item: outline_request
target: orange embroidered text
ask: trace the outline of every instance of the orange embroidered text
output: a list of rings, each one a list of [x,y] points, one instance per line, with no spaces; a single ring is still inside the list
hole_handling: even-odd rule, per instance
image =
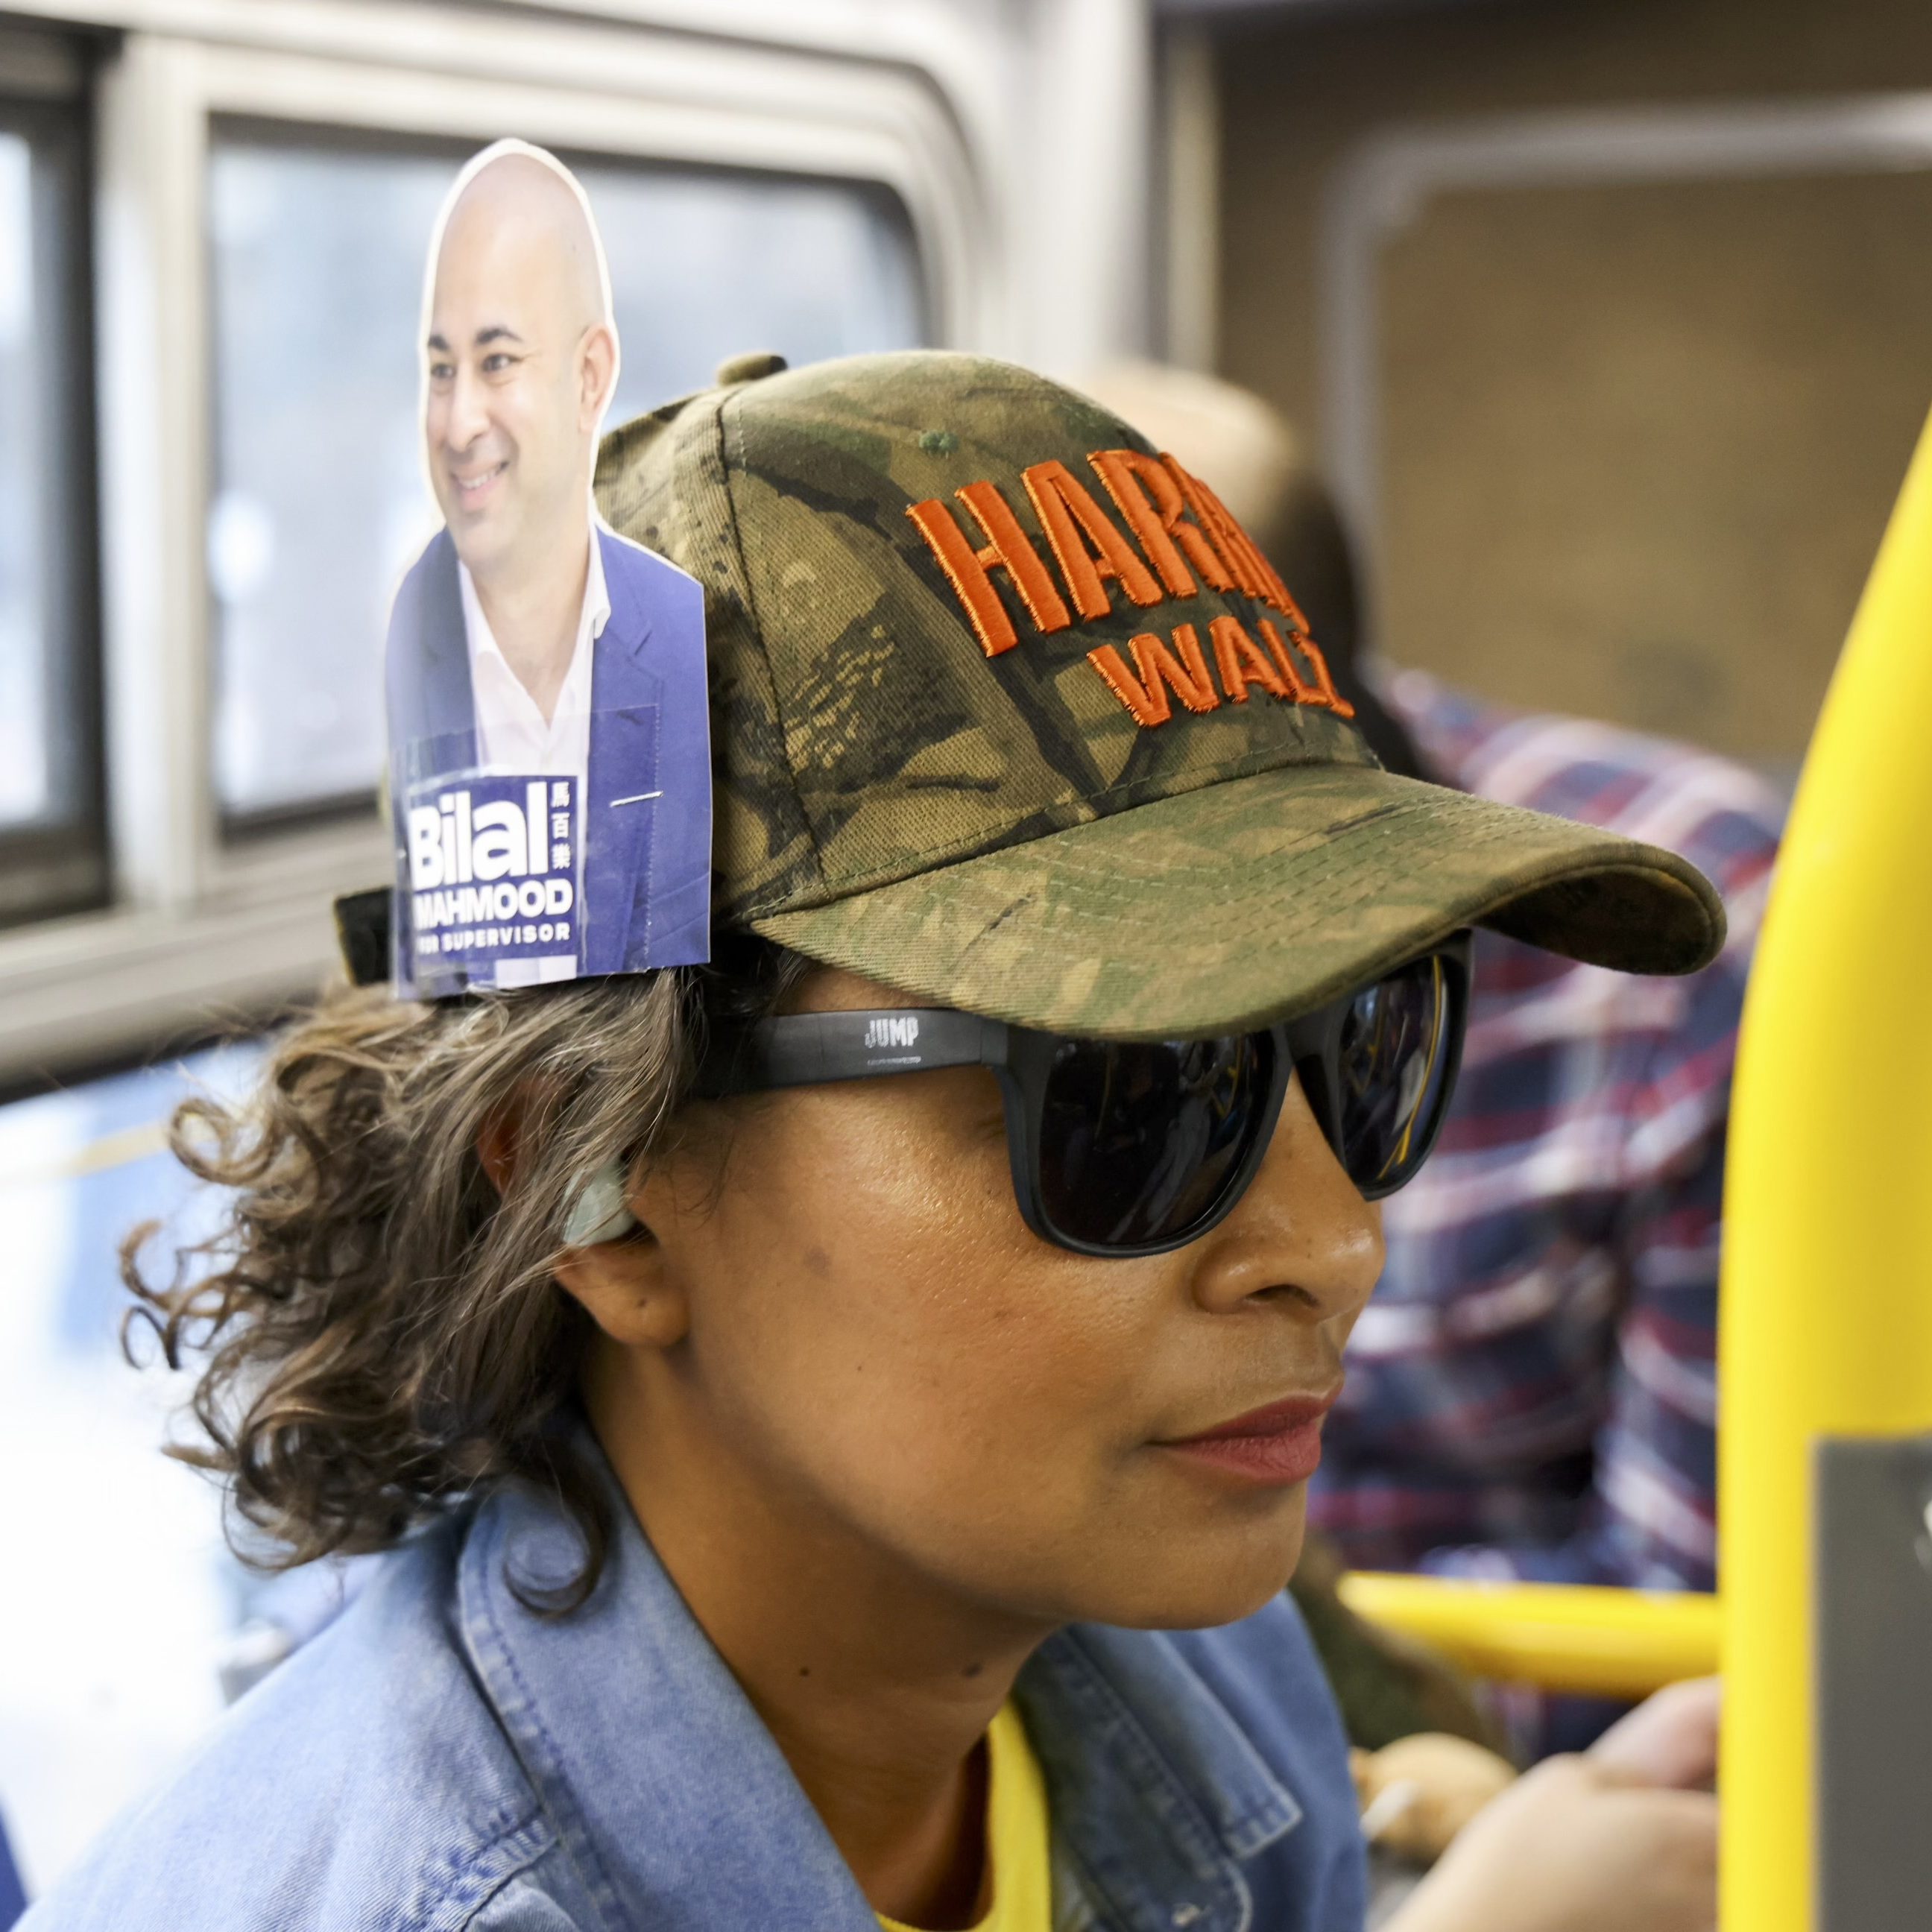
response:
[[[1354,707],[1336,691],[1324,656],[1305,628],[1292,630],[1289,640],[1285,641],[1271,620],[1262,619],[1258,626],[1288,686],[1288,694],[1298,702],[1328,708],[1345,717],[1354,716]],[[1306,659],[1314,682],[1302,672],[1294,653]]]
[[[1171,715],[1169,688],[1192,712],[1206,712],[1218,707],[1221,701],[1208,674],[1195,626],[1183,623],[1172,631],[1173,650],[1151,632],[1138,634],[1130,640],[1136,669],[1130,671],[1116,647],[1107,644],[1088,652],[1088,660],[1140,725],[1150,726],[1165,722]]]
[[[1137,608],[1213,592],[1237,592],[1281,614],[1288,638],[1268,619],[1259,619],[1265,649],[1231,615],[1213,616],[1208,626],[1222,692],[1211,681],[1195,626],[1175,626],[1172,649],[1151,632],[1130,639],[1135,670],[1111,644],[1089,652],[1090,659],[1142,723],[1160,722],[1171,714],[1170,693],[1196,712],[1215,709],[1223,700],[1244,704],[1256,684],[1272,695],[1351,715],[1286,584],[1216,494],[1172,457],[1118,448],[1089,453],[1087,460],[1126,529],[1125,532],[1063,460],[1049,459],[1024,469],[1021,484],[1058,575],[1058,580],[1000,488],[988,479],[967,483],[953,493],[984,538],[976,544],[951,506],[937,496],[910,505],[907,513],[936,558],[988,658],[1010,650],[1018,641],[1015,611],[993,574],[1002,570],[1017,604],[1042,635],[1114,614],[1115,589]]]
[[[1222,686],[1229,700],[1238,704],[1246,703],[1250,684],[1258,684],[1278,699],[1289,700],[1292,695],[1288,683],[1268,654],[1237,620],[1226,615],[1213,620],[1209,628]]]
[[[964,608],[986,656],[995,656],[1017,643],[1016,632],[989,574],[993,568],[1004,567],[1039,631],[1046,634],[1067,628],[1072,620],[1048,572],[997,487],[987,481],[966,484],[956,493],[977,520],[987,539],[985,547],[974,549],[944,502],[934,498],[910,506],[907,512],[934,553]]]
[[[1085,488],[1058,460],[1031,466],[1023,472],[1023,482],[1066,584],[1075,608],[1083,618],[1094,619],[1109,614],[1112,608],[1102,580],[1108,577],[1117,580],[1134,604],[1144,607],[1162,601],[1162,590],[1148,568]]]
[[[1270,620],[1259,620],[1267,649],[1233,616],[1221,615],[1210,621],[1209,637],[1220,688],[1213,681],[1195,624],[1182,623],[1172,631],[1172,647],[1152,633],[1138,634],[1129,643],[1135,661],[1131,669],[1118,649],[1108,644],[1089,651],[1088,662],[1140,726],[1164,724],[1173,716],[1172,697],[1194,712],[1207,712],[1226,701],[1244,705],[1256,686],[1282,701],[1330,709],[1346,717],[1353,709],[1336,693],[1324,658],[1305,633],[1295,632],[1286,640]]]

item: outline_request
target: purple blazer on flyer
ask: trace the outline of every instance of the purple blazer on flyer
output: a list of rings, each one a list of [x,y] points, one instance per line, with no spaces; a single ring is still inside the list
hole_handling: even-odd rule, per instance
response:
[[[610,613],[593,646],[588,770],[578,825],[581,842],[578,928],[572,936],[580,974],[592,976],[701,962],[709,957],[711,779],[703,590],[696,580],[661,557],[598,525],[596,528]],[[392,811],[397,860],[396,955],[398,990],[428,998],[465,991],[468,970],[417,958],[404,801],[426,782],[470,773],[479,764],[476,716],[456,550],[446,530],[438,533],[405,578],[392,606],[386,653]]]

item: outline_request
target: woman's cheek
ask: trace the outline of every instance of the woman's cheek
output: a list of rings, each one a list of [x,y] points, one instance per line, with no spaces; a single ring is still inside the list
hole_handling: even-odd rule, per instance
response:
[[[790,1109],[760,1171],[775,1178],[790,1226],[784,1237],[792,1250],[830,1262],[825,1271],[835,1292],[856,1300],[867,1322],[890,1321],[895,1307],[993,1256],[1015,1256],[1030,1239],[1016,1205],[996,1102],[987,1132],[986,1097],[976,1082],[942,1075],[811,1091]]]
[[[799,1095],[800,1105],[764,1110],[737,1172],[760,1177],[755,1200],[727,1188],[713,1224],[730,1243],[710,1270],[730,1307],[704,1376],[781,1464],[802,1472],[834,1508],[934,1569],[1010,1565],[1023,1550],[1042,1561],[1090,1520],[1114,1487],[1155,1336],[1146,1333],[1159,1293],[1138,1267],[1079,1258],[1039,1240],[1026,1226],[1015,1203],[1000,1120],[974,1086],[932,1079],[878,1083],[878,1106],[858,1088]]]

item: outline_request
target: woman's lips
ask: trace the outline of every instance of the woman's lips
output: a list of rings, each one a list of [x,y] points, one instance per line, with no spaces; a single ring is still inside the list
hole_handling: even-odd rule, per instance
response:
[[[1165,1442],[1160,1445],[1195,1460],[1261,1483],[1288,1486],[1309,1480],[1320,1464],[1322,1423],[1340,1393],[1340,1388],[1318,1396],[1291,1398],[1256,1409],[1196,1436]]]

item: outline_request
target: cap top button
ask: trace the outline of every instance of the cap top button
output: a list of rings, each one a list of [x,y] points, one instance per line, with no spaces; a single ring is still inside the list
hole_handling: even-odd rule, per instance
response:
[[[718,367],[715,380],[718,386],[730,386],[758,380],[784,370],[788,367],[785,357],[773,352],[756,351],[743,353],[728,358]]]

